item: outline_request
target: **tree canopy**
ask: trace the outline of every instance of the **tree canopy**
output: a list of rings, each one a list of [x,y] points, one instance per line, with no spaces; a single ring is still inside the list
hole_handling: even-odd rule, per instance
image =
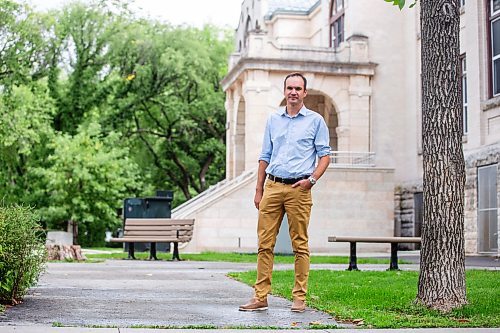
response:
[[[64,229],[68,223],[77,223],[80,227],[79,241],[86,245],[103,243],[104,230],[114,231],[119,224],[116,212],[122,205],[122,200],[128,197],[151,195],[155,189],[174,190],[174,207],[224,178],[225,173],[225,128],[224,93],[219,84],[227,70],[227,60],[232,44],[232,33],[209,25],[200,29],[187,26],[174,26],[156,21],[136,18],[128,9],[126,2],[72,2],[60,9],[45,13],[36,12],[26,4],[8,0],[0,0],[0,164],[0,196],[5,203],[23,203],[35,206],[47,228]]]

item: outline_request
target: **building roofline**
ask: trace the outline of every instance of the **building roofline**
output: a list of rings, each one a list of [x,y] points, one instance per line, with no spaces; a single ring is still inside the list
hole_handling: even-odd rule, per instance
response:
[[[365,63],[342,62],[322,61],[311,61],[275,58],[259,58],[243,57],[231,68],[227,74],[221,81],[224,92],[240,77],[242,73],[248,70],[260,70],[275,71],[292,72],[296,71],[305,72],[325,74],[333,76],[346,76],[355,75],[374,76],[376,64],[371,62]]]
[[[279,8],[279,7],[275,9],[270,14],[268,11],[264,17],[265,20],[272,20],[275,16],[280,15],[288,15],[307,16],[309,15],[321,4],[321,0],[319,0],[308,9],[297,9],[297,10],[286,8]]]

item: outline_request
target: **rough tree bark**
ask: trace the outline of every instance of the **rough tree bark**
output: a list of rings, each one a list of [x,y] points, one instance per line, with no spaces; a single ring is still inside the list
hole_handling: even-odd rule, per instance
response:
[[[464,235],[464,200],[465,170],[462,143],[462,112],[460,83],[459,42],[459,0],[421,0],[421,37],[422,75],[423,149],[424,224],[423,222],[420,272],[416,302],[445,313],[466,303]]]
[[[87,260],[84,254],[83,254],[79,245],[46,245],[46,248],[48,256],[48,260],[66,260],[68,259],[82,261]]]

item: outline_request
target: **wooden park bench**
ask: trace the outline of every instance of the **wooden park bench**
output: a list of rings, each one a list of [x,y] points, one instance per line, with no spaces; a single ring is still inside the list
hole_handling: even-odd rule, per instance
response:
[[[357,263],[356,248],[356,244],[360,242],[365,243],[391,243],[391,254],[390,265],[389,270],[399,270],[398,263],[398,257],[397,252],[399,243],[421,243],[421,237],[367,237],[345,236],[332,236],[327,238],[329,242],[350,242],[350,258],[348,270],[358,270]]]
[[[111,238],[110,242],[120,242],[129,243],[129,248],[128,255],[129,259],[135,259],[134,248],[134,243],[139,242],[151,243],[150,254],[150,259],[158,260],[156,254],[156,243],[173,243],[174,247],[172,260],[180,260],[178,248],[178,243],[188,242],[192,239],[194,223],[194,219],[181,219],[159,218],[129,218],[124,220],[124,227],[123,236],[118,238]]]

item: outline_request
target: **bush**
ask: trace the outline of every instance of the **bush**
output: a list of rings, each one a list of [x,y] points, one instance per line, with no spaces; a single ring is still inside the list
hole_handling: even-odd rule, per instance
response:
[[[17,304],[27,292],[29,288],[36,283],[40,274],[43,270],[46,259],[46,253],[42,229],[38,223],[38,218],[31,207],[15,205],[7,206],[0,205],[0,303],[11,304]]]

